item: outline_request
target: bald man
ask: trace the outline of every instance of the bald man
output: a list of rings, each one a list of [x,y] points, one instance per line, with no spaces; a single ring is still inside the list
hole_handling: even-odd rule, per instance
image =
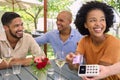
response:
[[[69,25],[72,23],[72,13],[68,11],[63,11],[58,14],[56,23],[57,25],[57,30],[53,30],[48,32],[43,35],[36,38],[35,39],[38,44],[41,45],[48,43],[50,43],[50,44],[52,47],[54,51],[54,53],[61,52],[61,53],[64,52],[65,54],[66,55],[71,52],[75,52],[77,46],[77,42],[81,39],[82,36],[81,35],[76,29],[71,29],[73,28]],[[64,57],[65,59],[65,56]]]

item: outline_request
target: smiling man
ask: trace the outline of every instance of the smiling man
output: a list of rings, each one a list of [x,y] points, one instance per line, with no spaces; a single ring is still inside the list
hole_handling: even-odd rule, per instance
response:
[[[64,52],[65,54],[66,55],[71,52],[75,52],[77,45],[78,41],[80,40],[82,36],[77,30],[72,28],[73,27],[69,25],[72,23],[72,16],[71,12],[67,11],[61,11],[57,16],[56,24],[57,26],[57,30],[53,30],[48,32],[43,35],[36,38],[35,39],[38,44],[41,45],[48,43],[50,43],[50,44],[52,47],[54,51],[54,53],[60,53]]]
[[[1,32],[0,35],[0,57],[2,58],[1,56],[6,53],[9,53],[8,49],[10,49],[10,53],[11,51],[10,55],[11,55],[13,59],[12,58],[11,64],[12,66],[12,63],[18,62],[23,65],[29,65],[31,61],[31,58],[26,58],[26,57],[29,51],[30,52],[34,55],[34,54],[37,55],[44,55],[43,51],[41,49],[37,43],[35,41],[32,36],[23,32],[24,28],[23,26],[23,22],[20,15],[16,13],[12,12],[5,12],[2,17],[1,19],[2,25],[3,23],[4,32]],[[0,66],[0,70],[1,69],[6,67],[4,61],[3,61]]]

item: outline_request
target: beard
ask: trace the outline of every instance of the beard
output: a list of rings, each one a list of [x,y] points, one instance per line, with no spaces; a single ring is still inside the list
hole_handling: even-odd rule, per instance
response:
[[[23,35],[19,37],[17,35],[13,34],[11,30],[9,28],[10,35],[15,38],[17,39],[21,39],[23,36]],[[17,31],[16,32],[17,34]]]

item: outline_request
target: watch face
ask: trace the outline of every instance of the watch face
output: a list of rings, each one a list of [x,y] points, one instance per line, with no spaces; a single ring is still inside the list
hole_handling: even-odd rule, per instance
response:
[[[86,66],[80,66],[79,74],[85,74],[86,72]]]

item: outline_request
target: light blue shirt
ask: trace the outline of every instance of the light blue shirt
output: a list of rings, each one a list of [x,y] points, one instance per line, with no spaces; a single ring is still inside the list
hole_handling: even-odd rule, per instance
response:
[[[73,52],[77,51],[76,50],[77,44],[79,40],[80,40],[82,36],[78,31],[79,30],[73,29],[71,29],[70,37],[64,42],[60,39],[59,35],[59,31],[57,30],[55,30],[48,32],[41,36],[35,38],[36,42],[40,45],[42,45],[46,43],[50,43],[51,47],[52,46],[54,53],[58,52],[62,52],[60,53],[64,52],[65,53],[65,57],[68,53]]]

